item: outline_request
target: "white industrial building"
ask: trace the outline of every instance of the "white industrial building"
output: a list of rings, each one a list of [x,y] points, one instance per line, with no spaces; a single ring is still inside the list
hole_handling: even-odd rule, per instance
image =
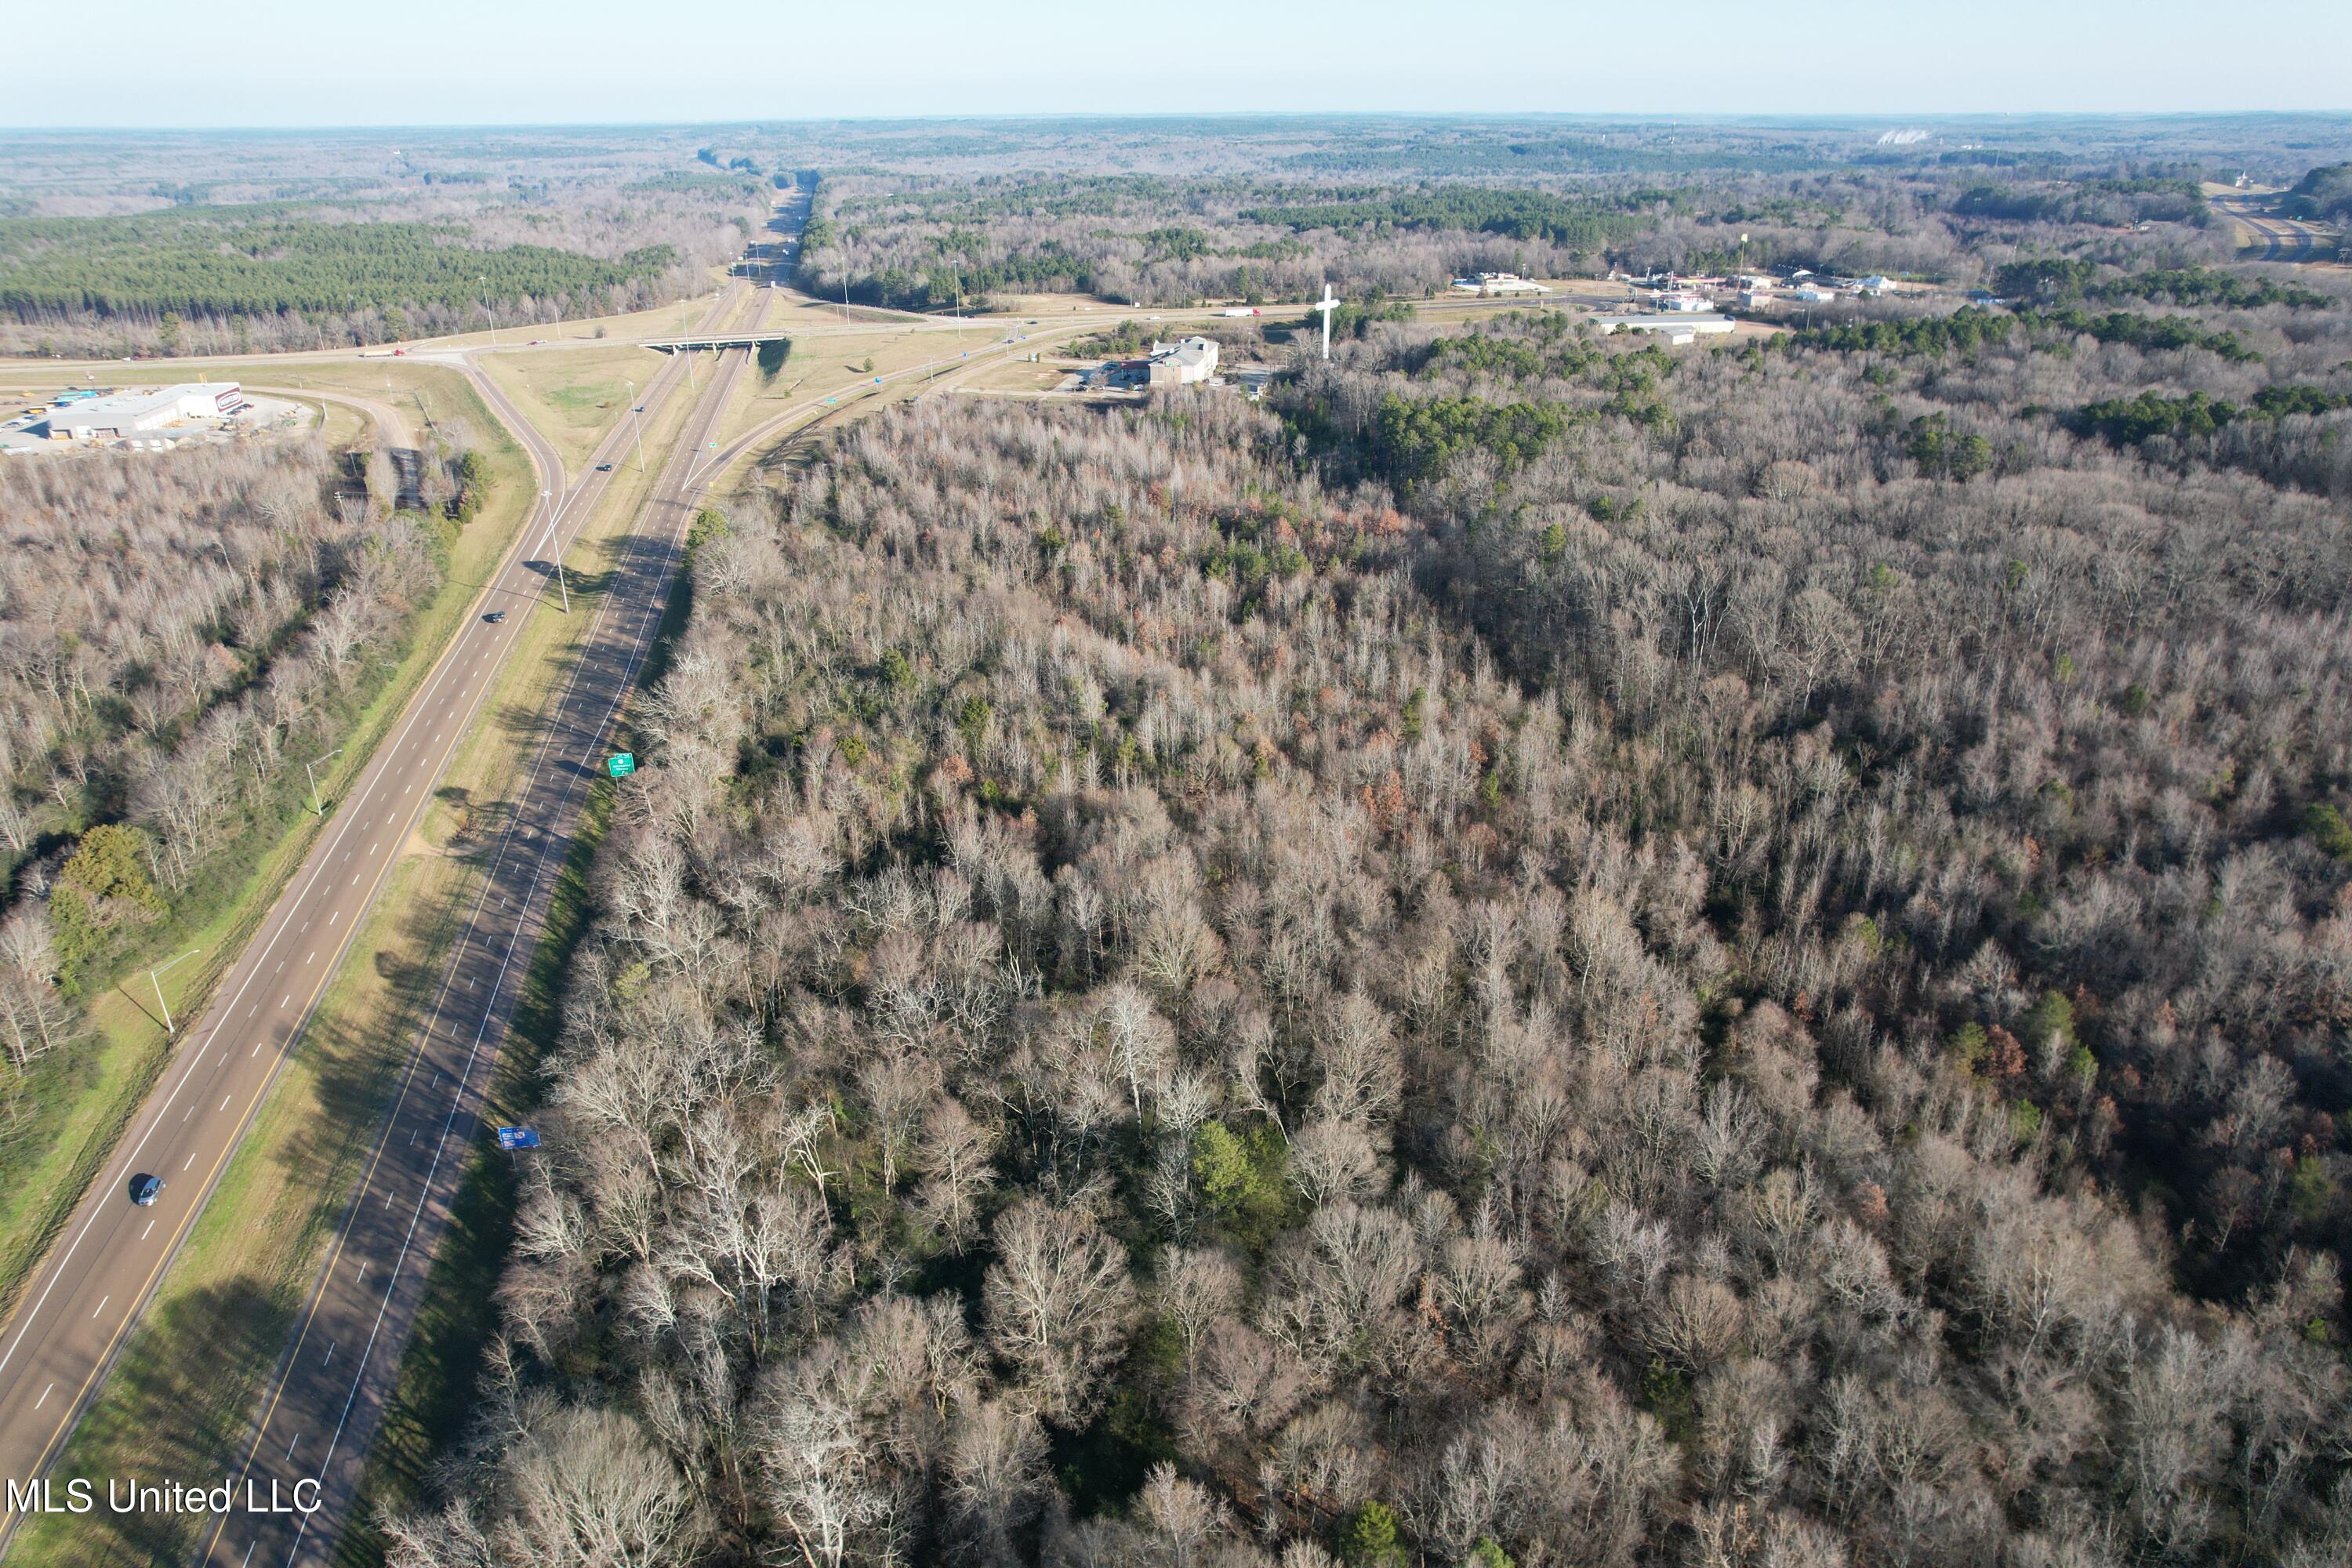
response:
[[[1692,341],[1698,335],[1717,335],[1734,332],[1737,324],[1730,319],[1717,314],[1674,313],[1654,315],[1622,314],[1596,314],[1590,319],[1593,326],[1605,335],[1615,331],[1669,333],[1672,341],[1678,342]]]
[[[236,383],[197,383],[122,392],[54,407],[48,416],[48,434],[52,439],[116,439],[150,433],[191,421],[213,421],[230,416],[246,405],[240,385]]]
[[[1832,302],[1839,296],[1832,290],[1820,287],[1808,285],[1796,289],[1790,297],[1796,301],[1808,304]]]
[[[1658,293],[1654,300],[1655,308],[1661,311],[1676,312],[1700,312],[1711,309],[1711,301],[1706,296],[1689,289],[1678,289]]]
[[[1154,341],[1145,365],[1145,383],[1152,387],[1205,383],[1215,374],[1220,348],[1215,341],[1196,335],[1168,345]]]
[[[1452,286],[1455,291],[1486,296],[1507,295],[1538,295],[1552,292],[1551,288],[1511,272],[1481,272],[1471,276],[1454,279]]]

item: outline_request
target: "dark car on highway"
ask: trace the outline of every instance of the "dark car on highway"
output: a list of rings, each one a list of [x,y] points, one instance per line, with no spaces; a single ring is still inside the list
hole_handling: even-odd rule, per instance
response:
[[[132,1202],[139,1206],[148,1206],[153,1205],[164,1184],[160,1177],[152,1173],[138,1173],[132,1178],[129,1186],[129,1194]]]
[[[506,613],[502,611],[493,611],[484,616],[483,619],[486,624],[500,624],[506,619]]]

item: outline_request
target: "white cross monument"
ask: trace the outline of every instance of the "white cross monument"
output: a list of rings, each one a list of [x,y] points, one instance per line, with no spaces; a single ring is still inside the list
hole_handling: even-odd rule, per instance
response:
[[[1329,356],[1330,330],[1332,313],[1339,302],[1333,294],[1327,280],[1323,299],[1311,307],[1322,313],[1322,356],[1327,362]]]

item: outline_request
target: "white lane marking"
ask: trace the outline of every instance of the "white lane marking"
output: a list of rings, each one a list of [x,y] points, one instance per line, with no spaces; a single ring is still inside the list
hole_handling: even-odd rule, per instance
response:
[[[287,1458],[289,1462],[295,1447],[298,1444],[302,1434],[298,1432],[289,1443],[287,1452]]]
[[[315,950],[313,950],[306,956],[305,963],[306,966],[315,959]]]
[[[339,910],[331,912],[329,922],[331,926],[334,923],[339,916]]]
[[[362,1261],[354,1283],[363,1282],[365,1275],[372,1264],[372,1259]]]
[[[225,1095],[218,1110],[225,1110],[227,1107],[233,1095]]]
[[[194,1154],[193,1151],[187,1161],[184,1162],[184,1173],[193,1163]]]
[[[141,1240],[145,1240],[152,1229],[155,1222],[152,1217],[145,1229],[142,1230]]]
[[[39,1401],[37,1401],[36,1411],[42,1407],[49,1394],[53,1392],[56,1385],[54,1380],[45,1391]]]
[[[17,1314],[14,1333],[0,1352],[0,1372],[4,1372],[22,1349],[71,1261],[105,1210],[102,1205],[92,1208],[59,1255],[49,1264],[42,1289],[26,1310]],[[422,703],[409,703],[397,732],[386,741],[389,752],[395,753],[409,743],[408,739],[422,721]],[[159,1117],[192,1081],[202,1049],[177,1077],[158,1112]],[[134,1167],[159,1123],[151,1123],[130,1150],[125,1163]],[[348,818],[339,818],[328,853],[342,844],[353,826]],[[317,886],[328,862],[323,858],[303,884],[299,900]],[[285,932],[282,921],[273,928],[259,958],[265,960]],[[225,1004],[224,1011],[230,1010],[250,983],[252,971]],[[372,784],[358,796],[362,802],[372,792]],[[275,969],[283,970],[282,959]]]
[[[367,852],[371,857],[376,853],[378,848],[378,842],[372,842]]]
[[[248,1054],[249,1059],[257,1056],[264,1041],[257,1039],[252,1049]]]
[[[281,1010],[285,1008],[290,1001],[290,993],[286,996],[282,997],[279,1005]]]
[[[462,1104],[464,1091],[471,1066],[480,1051],[490,1020],[486,1013],[467,1057],[467,1074],[459,1079],[458,1091],[443,1127],[434,1160],[423,1185],[416,1209],[412,1215],[403,1247],[392,1270],[394,1286],[411,1248],[429,1195],[443,1150],[447,1146],[455,1117]],[[342,1431],[357,1398],[361,1381],[365,1374],[373,1343],[379,1335],[392,1299],[393,1288],[389,1284],[367,1342],[362,1347],[362,1359],[328,1448],[323,1465],[331,1463]],[[640,624],[633,642],[629,663],[622,677],[621,685],[626,690],[644,655],[646,636],[659,607],[659,600],[651,598],[640,613]],[[575,664],[558,700],[559,705],[568,700],[580,671]],[[510,939],[499,970],[500,984],[517,945]],[[295,1552],[299,1552],[301,1540],[310,1521],[306,1517],[298,1527]],[[533,890],[544,868],[543,860],[533,859]],[[600,605],[591,636],[601,626],[605,605]],[[621,699],[615,695],[607,705],[606,722]],[[436,1090],[443,1074],[437,1070],[434,1085]],[[531,778],[535,783],[538,768],[534,763]],[[564,793],[567,801],[571,793],[568,784]],[[499,988],[494,985],[493,996]]]
[[[348,886],[355,887],[362,873],[355,872]]]
[[[336,1342],[331,1342],[328,1346],[325,1357],[322,1360],[322,1368],[331,1363],[337,1348]]]
[[[93,1321],[97,1318],[110,1300],[110,1294],[102,1298],[91,1315]]]
[[[189,1108],[184,1111],[183,1119],[184,1122],[192,1115],[193,1108],[193,1103]]]
[[[248,1009],[248,1019],[257,1014],[258,1005],[257,1003]]]
[[[258,1541],[257,1537],[255,1542],[249,1545],[247,1552],[241,1562],[240,1568],[244,1568],[249,1563],[254,1552],[257,1548]]]
[[[421,1131],[421,1127],[416,1130],[413,1130],[412,1133],[411,1147],[413,1148],[416,1142],[418,1134]]]

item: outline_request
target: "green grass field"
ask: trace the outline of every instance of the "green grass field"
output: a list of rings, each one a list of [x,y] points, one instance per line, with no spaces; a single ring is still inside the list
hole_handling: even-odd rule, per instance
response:
[[[600,346],[482,355],[479,363],[530,421],[558,447],[569,474],[576,476],[585,466],[598,441],[617,422],[629,415],[632,381],[639,401],[666,362],[652,351],[624,345]]]

